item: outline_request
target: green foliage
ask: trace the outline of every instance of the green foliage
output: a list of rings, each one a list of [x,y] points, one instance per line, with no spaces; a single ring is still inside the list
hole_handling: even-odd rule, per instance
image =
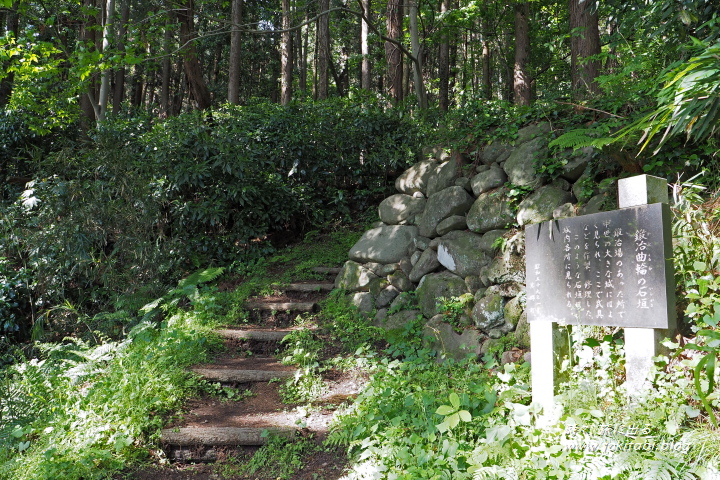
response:
[[[12,234],[11,248],[2,255],[13,268],[22,268],[35,305],[24,307],[21,329],[29,331],[29,310],[42,311],[69,300],[81,312],[93,314],[115,303],[118,309],[126,309],[122,304],[143,305],[162,294],[180,276],[203,265],[246,264],[275,250],[268,240],[282,240],[347,219],[361,211],[391,188],[387,173],[404,168],[412,159],[419,132],[414,122],[373,102],[354,104],[338,99],[316,104],[294,104],[290,109],[268,103],[219,109],[211,113],[189,113],[160,122],[141,112],[124,112],[106,120],[91,133],[90,141],[54,151],[34,166],[37,174],[16,202],[4,210],[2,230]],[[352,240],[350,234],[334,250],[315,248],[313,257],[302,259],[296,251],[297,271],[308,277],[310,265],[319,262],[338,263]]]
[[[211,282],[224,273],[224,267],[222,267],[199,270],[178,282],[178,287],[170,291],[163,296],[143,306],[140,311],[143,315],[143,320],[151,320],[161,311],[172,311],[182,299],[188,298],[200,302],[201,296],[198,291],[197,286],[204,283]]]
[[[23,311],[27,311],[30,303],[29,286],[30,277],[28,270],[23,267],[13,267],[5,257],[0,257],[0,336],[4,336],[18,331],[23,323],[22,318]]]
[[[463,316],[469,317],[471,313],[471,309],[474,303],[474,298],[472,294],[467,293],[460,296],[454,296],[449,298],[445,297],[438,298],[437,303],[438,312],[444,315],[444,321],[445,321],[453,326],[457,330],[463,330],[467,325],[461,323]]]
[[[119,470],[127,463],[144,455],[143,447],[157,440],[160,429],[164,424],[163,414],[171,413],[196,386],[184,368],[202,359],[207,348],[208,327],[200,323],[190,314],[180,312],[166,321],[160,328],[144,323],[136,326],[124,341],[104,343],[93,347],[79,341],[62,344],[42,344],[43,359],[35,359],[8,367],[3,371],[0,383],[0,478],[21,480],[26,479],[71,480],[103,478]]]
[[[495,408],[497,395],[490,385],[486,370],[479,364],[446,362],[441,365],[423,358],[407,362],[385,360],[381,370],[375,374],[370,384],[356,401],[351,410],[342,416],[329,440],[330,444],[346,444],[362,463],[381,469],[386,477],[403,478],[471,478],[464,473],[467,467],[466,454],[472,443],[485,434],[487,415]]]
[[[308,456],[319,449],[311,437],[290,440],[269,434],[267,443],[260,448],[248,462],[232,461],[215,468],[224,477],[233,477],[239,475],[250,475],[254,478],[275,480],[282,479],[291,479],[304,466]]]
[[[699,330],[695,342],[685,345],[685,350],[691,350],[705,352],[693,370],[694,382],[695,391],[701,402],[713,427],[717,428],[718,424],[714,409],[711,403],[710,396],[715,392],[716,386],[716,364],[720,351],[720,332],[712,330]]]
[[[692,180],[674,186],[674,216],[673,229],[676,282],[680,289],[684,302],[686,321],[696,330],[706,328],[717,328],[720,317],[720,285],[717,279],[717,273],[720,268],[720,244],[718,230],[719,217],[717,199],[706,201],[698,194],[705,188],[692,183]]]
[[[720,52],[720,43],[710,44],[695,39],[693,47],[698,51],[697,55],[684,62],[678,62],[666,71],[662,78],[664,85],[657,95],[658,105],[657,109],[634,124],[627,129],[642,129],[645,133],[641,139],[642,149],[646,148],[657,134],[664,130],[663,135],[656,148],[656,152],[660,149],[668,138],[685,134],[689,140],[698,142],[714,136],[720,124],[720,61],[718,60]],[[624,132],[618,132],[621,137]]]
[[[297,365],[298,369],[293,377],[287,380],[280,390],[280,395],[285,403],[309,402],[316,399],[323,393],[324,385],[320,373],[325,369],[320,363],[320,356],[323,346],[323,342],[315,336],[314,332],[308,329],[300,329],[292,332],[284,338],[283,342],[286,346],[286,352],[282,360],[283,363]]]
[[[355,307],[350,304],[344,292],[340,290],[335,290],[321,303],[321,317],[324,321],[326,331],[330,334],[334,341],[341,344],[344,352],[355,353],[377,342],[383,335],[382,329],[372,326],[368,317],[360,314]]]

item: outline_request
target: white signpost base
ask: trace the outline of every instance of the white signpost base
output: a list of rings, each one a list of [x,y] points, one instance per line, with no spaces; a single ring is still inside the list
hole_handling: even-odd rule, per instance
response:
[[[649,385],[648,378],[653,365],[653,358],[659,354],[660,343],[663,336],[664,330],[641,328],[624,328],[625,337],[626,391],[631,396],[641,395]],[[618,208],[625,208],[656,203],[669,203],[667,181],[662,178],[646,175],[640,175],[618,180]]]
[[[557,323],[551,322],[536,321],[530,323],[531,353],[531,363],[532,401],[542,406],[544,412],[548,413],[551,409],[553,403],[555,390],[561,379],[561,374],[560,370],[563,359],[569,357],[569,339],[566,331],[560,329]]]

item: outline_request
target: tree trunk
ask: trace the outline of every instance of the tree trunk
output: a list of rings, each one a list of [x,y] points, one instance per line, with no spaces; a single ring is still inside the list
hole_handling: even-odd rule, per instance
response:
[[[438,68],[439,90],[439,107],[441,111],[447,111],[449,107],[449,83],[450,71],[449,67],[450,63],[450,55],[449,32],[445,27],[441,37],[438,54]],[[441,0],[440,11],[441,15],[445,15],[449,9],[450,0]]]
[[[243,0],[232,0],[231,13],[231,20],[232,24],[231,31],[231,37],[228,80],[228,102],[235,105],[239,104],[239,89],[241,72],[240,68],[241,54],[241,33],[240,26],[242,22],[242,14]]]
[[[513,86],[514,102],[517,105],[529,105],[531,101],[530,78],[527,70],[530,51],[529,24],[529,15],[530,11],[528,2],[523,2],[515,5],[515,53]]]
[[[412,54],[415,57],[412,59],[413,73],[413,81],[416,95],[418,102],[418,106],[422,109],[428,109],[427,97],[422,76],[422,51],[419,38],[418,17],[418,10],[416,0],[409,0],[409,20]]]
[[[361,64],[361,88],[367,90],[371,90],[371,71],[370,54],[368,41],[369,33],[369,25],[365,20],[361,20],[361,32],[360,37],[362,61]],[[370,22],[370,16],[371,0],[362,0],[362,7],[365,18]]]
[[[105,120],[106,116],[110,90],[110,79],[112,71],[106,68],[101,75],[101,81],[98,105],[97,121],[101,122]],[[112,34],[113,22],[115,14],[115,0],[107,0],[105,4],[105,20],[103,28],[102,50],[104,57],[110,46],[110,38]]]
[[[300,29],[301,39],[301,54],[299,60],[299,87],[302,92],[307,92],[307,72],[308,58],[309,36],[309,30],[307,26]],[[305,19],[306,23],[308,19],[308,16],[306,12]],[[304,36],[302,36],[302,31],[306,32]]]
[[[489,42],[483,34],[482,45],[482,90],[483,98],[490,100],[492,99],[492,87],[491,52]]]
[[[196,37],[194,29],[194,9],[193,0],[184,0],[182,7],[177,10],[177,15],[180,22],[180,42],[183,47],[181,51],[184,59],[184,68],[192,96],[197,108],[201,110],[208,109],[211,105],[211,94],[203,77],[202,72],[202,68],[198,59],[194,41]]]
[[[91,98],[94,98],[95,83],[92,78],[88,81],[87,94],[80,96],[80,108],[82,112],[80,122],[82,130],[88,130],[92,123],[96,121],[95,112]],[[87,15],[80,29],[79,35],[82,42],[88,45],[95,44],[96,18],[91,15]],[[83,7],[89,10],[93,9],[95,5],[93,0],[83,0]]]
[[[397,102],[403,101],[403,62],[402,53],[398,46],[390,42],[385,42],[385,47],[387,66],[387,84],[388,92],[393,99]],[[399,40],[402,33],[403,7],[399,0],[388,0],[387,11],[387,36],[392,39]]]
[[[177,116],[182,112],[185,94],[186,84],[187,83],[184,79],[184,69],[183,67],[184,63],[181,57],[178,58],[178,63],[174,70],[175,72],[175,77],[173,82],[175,86],[172,101],[168,115]]]
[[[330,58],[330,44],[329,17],[326,13],[318,19],[317,36],[317,85],[316,89],[317,93],[317,98],[320,100],[327,99],[329,86],[328,77]],[[329,8],[329,0],[320,0],[320,11],[325,13]]]
[[[166,23],[165,27],[163,43],[163,51],[164,55],[162,65],[162,78],[160,100],[160,116],[166,118],[170,115],[170,85],[172,73],[171,54],[170,50],[172,37],[172,33],[170,27],[172,22],[168,20]]]
[[[144,73],[145,69],[142,63],[135,66],[131,88],[132,93],[131,104],[135,107],[141,107],[143,102],[145,84],[144,79]]]
[[[292,32],[288,31],[291,25],[290,10],[290,0],[282,0],[282,29],[285,30],[282,34],[281,49],[281,87],[280,104],[287,105],[291,102],[292,98],[293,60],[292,55],[293,50],[292,39]]]
[[[113,112],[119,112],[124,99],[126,70],[124,66],[121,66],[116,69],[114,82],[115,82],[113,94]],[[119,41],[118,46],[119,51],[124,55],[125,47],[124,39],[127,34],[127,26],[129,19],[129,0],[121,0],[121,23],[119,27],[119,33],[118,37]]]
[[[577,99],[585,98],[590,94],[595,94],[599,92],[599,87],[595,80],[600,72],[600,61],[596,59],[591,60],[587,58],[601,53],[598,19],[598,14],[595,2],[579,0],[569,0],[569,11],[571,42],[571,69],[573,96]]]

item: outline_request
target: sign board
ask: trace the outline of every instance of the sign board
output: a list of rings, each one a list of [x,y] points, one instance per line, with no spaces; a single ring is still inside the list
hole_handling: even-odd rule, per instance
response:
[[[665,204],[657,203],[607,212],[550,221],[528,226],[526,230],[526,272],[528,321],[549,321],[571,325],[594,325],[662,329],[675,326],[675,298],[672,259],[672,248],[669,207]]]

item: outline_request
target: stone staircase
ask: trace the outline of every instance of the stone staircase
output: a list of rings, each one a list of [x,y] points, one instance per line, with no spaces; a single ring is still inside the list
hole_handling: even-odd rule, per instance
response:
[[[335,409],[328,399],[319,399],[320,408],[314,408],[312,413],[281,403],[278,388],[281,383],[275,381],[295,376],[295,367],[281,364],[274,355],[281,347],[282,340],[295,329],[304,327],[292,327],[294,316],[301,313],[318,311],[317,300],[333,289],[332,281],[340,268],[318,268],[317,272],[326,276],[326,281],[317,283],[293,283],[282,288],[282,294],[267,298],[258,298],[247,301],[245,306],[252,311],[256,324],[238,328],[217,329],[218,334],[225,342],[226,352],[210,363],[193,367],[192,371],[208,381],[241,390],[246,388],[252,393],[246,398],[222,400],[216,397],[206,397],[191,401],[187,412],[179,419],[172,422],[161,434],[161,443],[168,459],[178,462],[211,462],[232,454],[233,450],[264,445],[267,440],[267,433],[291,438],[297,435],[317,434],[322,437],[326,431]],[[328,394],[332,398],[332,387]]]

